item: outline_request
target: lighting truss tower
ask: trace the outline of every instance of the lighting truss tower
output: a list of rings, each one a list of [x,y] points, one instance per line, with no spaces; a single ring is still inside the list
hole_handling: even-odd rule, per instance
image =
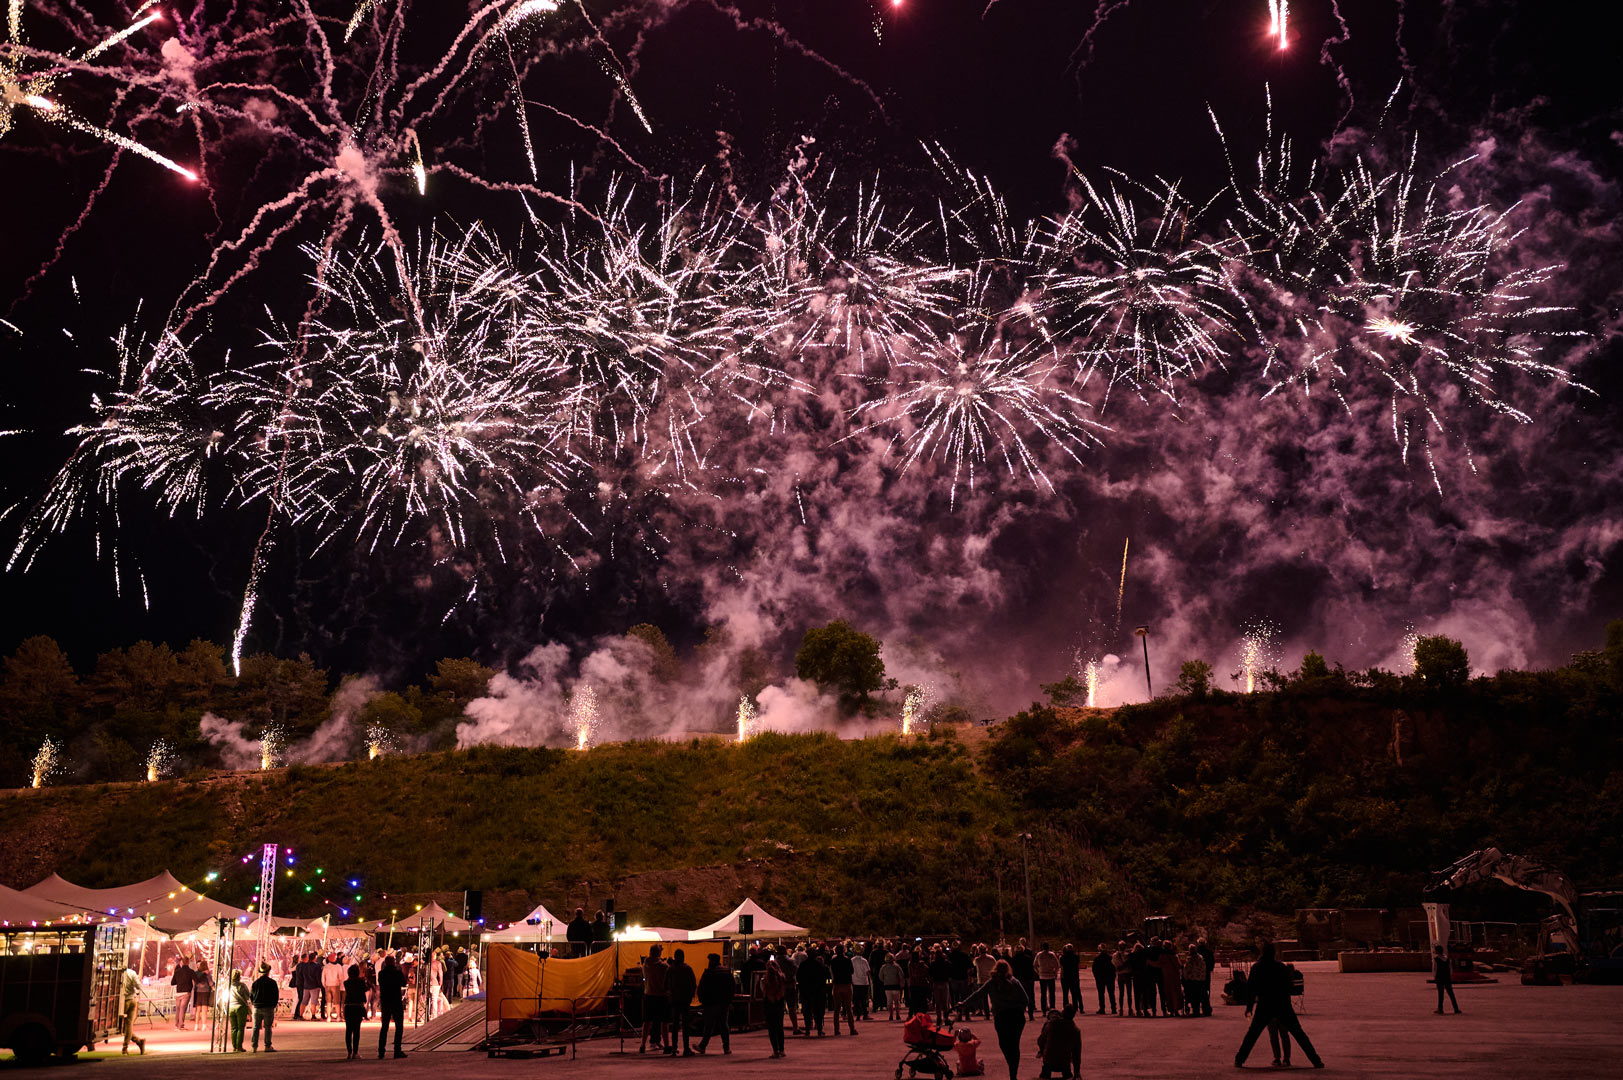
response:
[[[260,919],[257,946],[257,959],[259,963],[268,963],[275,882],[278,863],[279,844],[269,843],[263,846],[261,861],[261,873],[259,915]]]

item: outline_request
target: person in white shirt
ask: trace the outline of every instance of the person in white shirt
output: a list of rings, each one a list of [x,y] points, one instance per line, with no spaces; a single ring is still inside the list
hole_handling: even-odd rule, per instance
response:
[[[855,1008],[857,1017],[865,1020],[869,1019],[869,1004],[872,980],[870,963],[859,947],[851,951],[852,981]]]
[[[321,980],[324,999],[324,1016],[331,1021],[341,1021],[343,1014],[342,990],[345,979],[344,967],[338,962],[337,954],[329,954],[322,969]]]

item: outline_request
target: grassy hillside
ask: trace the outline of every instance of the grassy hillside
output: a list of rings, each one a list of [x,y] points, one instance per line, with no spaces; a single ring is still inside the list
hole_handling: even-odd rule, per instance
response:
[[[1123,927],[1151,908],[1218,922],[1252,909],[1286,913],[1301,905],[1416,904],[1428,871],[1489,842],[1551,861],[1589,889],[1617,883],[1623,873],[1623,699],[1611,678],[1566,670],[1505,675],[1438,692],[1395,680],[1355,685],[1340,676],[1292,681],[1269,693],[1172,698],[1109,712],[1035,707],[984,733],[944,727],[921,739],[762,735],[742,746],[719,740],[607,745],[587,752],[486,748],[263,773],[210,774],[168,783],[67,786],[0,796],[0,883],[22,887],[54,870],[89,885],[129,882],[167,867],[189,883],[222,869],[214,894],[241,904],[257,878],[240,856],[273,839],[335,874],[361,876],[365,917],[470,886],[488,891],[494,919],[514,918],[539,899],[558,911],[611,896],[643,924],[696,925],[720,915],[744,892],[818,930],[997,932],[1000,897],[1011,934],[1024,926],[1019,833],[1027,832],[1039,932],[1070,936]],[[283,892],[278,912],[320,914],[324,882]],[[1485,892],[1481,904],[1512,903]]]

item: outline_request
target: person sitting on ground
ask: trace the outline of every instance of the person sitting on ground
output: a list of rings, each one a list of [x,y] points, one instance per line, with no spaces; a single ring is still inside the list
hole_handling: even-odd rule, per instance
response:
[[[1047,1014],[1048,1018],[1039,1036],[1038,1043],[1042,1066],[1040,1076],[1044,1080],[1055,1074],[1063,1080],[1076,1080],[1080,1075],[1081,1047],[1081,1034],[1074,1021],[1076,1006],[1067,1006],[1063,1013],[1051,1010]]]
[[[954,1074],[961,1077],[980,1076],[985,1074],[985,1065],[976,1055],[981,1042],[970,1029],[961,1027],[956,1030],[954,1048],[958,1058],[958,1063]]]

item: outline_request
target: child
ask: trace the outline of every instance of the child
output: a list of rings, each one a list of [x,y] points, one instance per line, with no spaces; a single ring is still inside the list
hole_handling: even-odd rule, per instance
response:
[[[985,1065],[976,1057],[980,1041],[969,1028],[959,1028],[956,1032],[956,1041],[954,1047],[958,1055],[958,1066],[955,1074],[960,1077],[980,1076],[985,1074]]]

